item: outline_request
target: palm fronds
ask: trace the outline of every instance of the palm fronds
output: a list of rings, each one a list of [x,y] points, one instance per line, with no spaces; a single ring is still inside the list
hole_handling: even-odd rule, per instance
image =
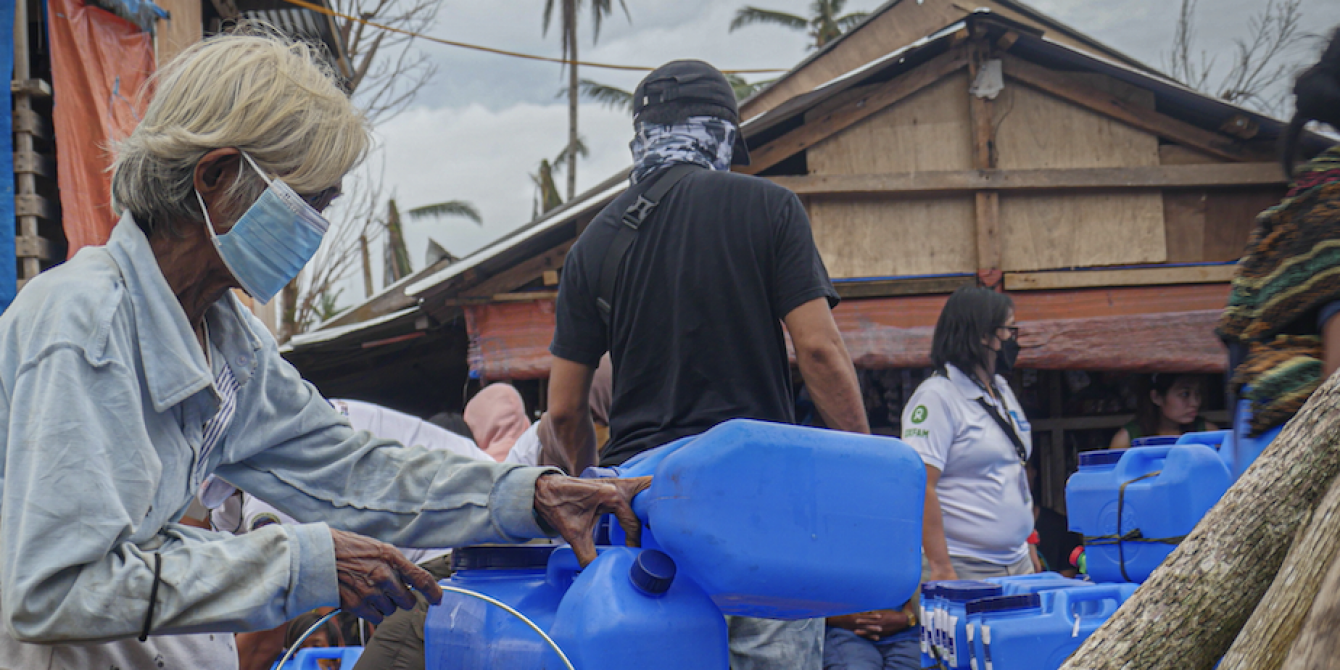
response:
[[[467,218],[477,224],[482,226],[482,218],[474,205],[466,201],[458,200],[439,202],[410,209],[406,212],[411,219],[457,217]]]
[[[730,31],[734,31],[740,28],[757,23],[779,25],[790,29],[805,30],[808,26],[808,22],[805,18],[784,12],[759,8],[750,6],[746,6],[739,9],[730,24]]]

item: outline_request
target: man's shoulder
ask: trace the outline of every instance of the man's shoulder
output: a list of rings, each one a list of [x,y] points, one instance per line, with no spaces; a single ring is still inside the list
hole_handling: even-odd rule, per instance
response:
[[[787,198],[795,196],[790,190],[773,182],[768,179],[731,171],[703,170],[692,174],[692,185],[710,188],[728,190],[735,193],[760,195],[773,198]]]

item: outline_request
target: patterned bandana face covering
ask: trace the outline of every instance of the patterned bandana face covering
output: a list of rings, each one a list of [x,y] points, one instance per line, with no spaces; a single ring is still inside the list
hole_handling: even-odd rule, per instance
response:
[[[632,183],[637,183],[663,165],[676,162],[697,164],[710,169],[726,171],[730,169],[734,140],[739,131],[735,125],[727,120],[711,116],[695,116],[680,123],[665,125],[638,122],[637,133],[630,145],[634,159],[634,166],[631,178]]]

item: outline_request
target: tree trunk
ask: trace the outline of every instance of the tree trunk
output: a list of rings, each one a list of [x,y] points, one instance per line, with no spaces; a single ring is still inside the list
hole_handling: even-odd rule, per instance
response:
[[[1301,630],[1331,564],[1331,559],[1340,549],[1340,484],[1339,479],[1333,481],[1327,493],[1294,543],[1268,591],[1220,664],[1219,670],[1277,670],[1284,662],[1291,646]]]
[[[365,299],[372,297],[374,290],[372,271],[370,265],[370,257],[368,244],[366,235],[360,235],[359,241],[362,266],[362,273],[365,291]]]
[[[569,57],[570,61],[568,65],[569,75],[568,99],[569,105],[569,127],[567,151],[567,199],[570,203],[575,197],[576,191],[578,127],[579,76],[576,61],[578,60],[577,13],[575,7],[573,11],[564,13],[571,23],[567,28],[570,36]]]
[[[297,319],[300,277],[294,279],[283,288],[280,294],[280,305],[281,319],[279,336],[277,339],[278,343],[283,344],[297,334]]]
[[[1130,600],[1070,658],[1061,670],[1173,668],[1193,670],[1210,670],[1232,643],[1276,576],[1295,535],[1328,490],[1340,467],[1340,374],[1326,381],[1274,442]]]
[[[1299,636],[1290,649],[1282,670],[1327,670],[1340,668],[1340,636],[1335,633],[1340,626],[1340,562],[1332,559],[1323,584]],[[1318,563],[1327,563],[1324,559]]]
[[[388,231],[387,242],[388,248],[387,259],[388,267],[387,271],[386,284],[394,283],[407,276],[413,272],[403,235],[400,217],[396,201],[392,198],[388,204],[387,233]]]

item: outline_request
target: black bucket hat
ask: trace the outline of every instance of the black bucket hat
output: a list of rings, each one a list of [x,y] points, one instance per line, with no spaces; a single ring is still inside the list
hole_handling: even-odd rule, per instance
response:
[[[633,98],[633,115],[635,122],[643,110],[660,106],[692,103],[720,108],[720,116],[734,122],[739,130],[739,112],[734,90],[721,72],[708,63],[697,60],[678,60],[663,65],[653,71],[638,84]],[[743,132],[739,131],[736,135],[732,153],[732,165],[750,165],[750,159]]]

